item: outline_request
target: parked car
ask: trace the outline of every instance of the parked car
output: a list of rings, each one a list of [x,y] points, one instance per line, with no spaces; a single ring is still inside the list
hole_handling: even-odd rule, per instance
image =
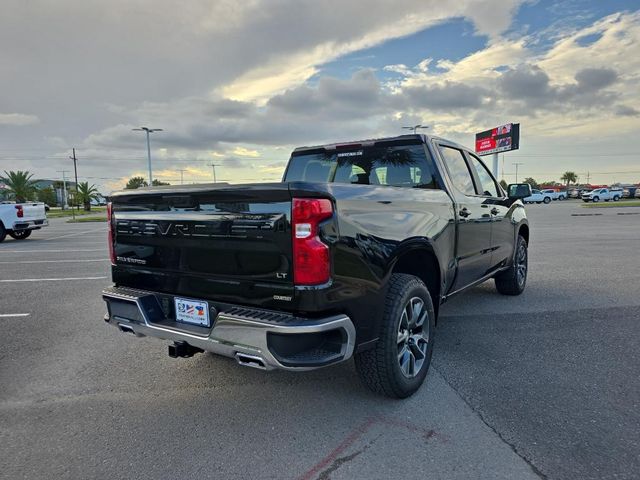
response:
[[[506,194],[475,152],[450,141],[422,135],[407,135],[393,138],[299,148],[292,153],[282,183],[238,185],[182,185],[175,187],[150,187],[113,193],[107,206],[113,286],[102,292],[108,311],[104,321],[124,332],[170,340],[169,356],[186,358],[204,350],[235,358],[240,365],[263,369],[308,370],[343,362],[353,356],[362,381],[373,390],[392,397],[408,397],[424,382],[433,350],[434,330],[440,305],[463,290],[492,278],[500,294],[519,295],[526,287],[529,226],[521,199],[532,194],[529,184],[510,185]]]
[[[634,195],[634,198],[640,198],[640,188],[637,188]]]
[[[538,204],[542,203],[549,204],[552,200],[552,196],[548,193],[543,193],[543,191],[536,189],[532,189],[532,194],[529,196],[523,199],[523,203],[538,203]]]
[[[623,190],[622,197],[625,198],[634,198],[634,197],[636,193],[639,188],[635,186],[628,186],[630,187],[625,187]]]
[[[545,189],[540,191],[542,192],[540,193],[550,195],[552,200],[566,200],[567,198],[567,192],[565,191],[557,191],[553,189]]]
[[[583,194],[582,199],[585,203],[590,201],[595,203],[600,201],[604,201],[608,202],[609,200],[618,201],[622,198],[622,189],[617,189],[599,188]]]
[[[2,202],[0,205],[0,242],[4,241],[7,235],[17,240],[22,240],[28,238],[33,231],[48,225],[45,210],[45,204],[37,202],[31,203]]]

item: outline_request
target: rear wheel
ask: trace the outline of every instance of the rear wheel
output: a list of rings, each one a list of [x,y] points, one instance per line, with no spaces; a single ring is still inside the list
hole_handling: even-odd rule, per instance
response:
[[[520,295],[525,289],[528,270],[528,248],[526,240],[520,235],[518,235],[513,262],[509,269],[495,276],[495,285],[499,293],[506,295]]]
[[[3,224],[0,221],[0,242],[4,241],[4,238],[5,240],[7,234],[6,229],[5,229]]]
[[[19,231],[10,231],[8,234],[13,238],[17,240],[23,240],[27,238],[31,235],[32,231],[30,230],[23,230]]]
[[[620,200],[620,197],[618,196],[614,196],[613,199],[614,202],[616,202]]]
[[[428,290],[422,281],[415,276],[404,274],[393,274],[391,278],[378,340],[374,348],[355,355],[355,365],[361,380],[373,391],[394,398],[405,398],[416,392],[424,381],[429,367],[433,350],[433,339],[435,327],[435,316],[432,301]]]

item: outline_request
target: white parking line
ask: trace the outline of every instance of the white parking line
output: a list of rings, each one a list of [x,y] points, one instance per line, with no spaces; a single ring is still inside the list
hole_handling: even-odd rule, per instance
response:
[[[25,317],[30,315],[30,313],[17,313],[13,314],[0,314],[0,318],[4,318],[21,317]]]
[[[46,278],[24,279],[8,279],[0,280],[0,283],[27,282],[31,282],[52,281],[63,281],[86,280],[96,280],[107,279],[107,276],[100,276],[96,277],[77,277],[55,278]]]
[[[65,253],[70,252],[68,253],[85,252],[97,252],[101,251],[101,252],[105,251],[105,247],[100,249],[60,249],[38,250],[4,250],[0,249],[0,254],[5,253]]]
[[[106,234],[106,230],[100,229],[95,229],[87,231],[73,233],[55,237],[50,237],[43,240],[52,240],[71,237],[76,236],[83,235],[89,233],[100,232],[104,231]]]
[[[76,259],[54,260],[36,260],[20,261],[0,262],[0,264],[28,264],[51,263],[69,263],[92,262],[100,262],[109,261],[108,257],[103,259]]]

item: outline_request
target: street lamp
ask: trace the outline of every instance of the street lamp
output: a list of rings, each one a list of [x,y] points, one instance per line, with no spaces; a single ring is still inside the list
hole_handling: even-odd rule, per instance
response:
[[[151,158],[150,151],[150,145],[149,134],[155,132],[159,131],[163,131],[163,129],[154,129],[146,127],[142,127],[138,128],[131,129],[134,131],[142,131],[146,132],[147,149],[148,157],[149,184],[151,187],[153,181],[152,174]]]
[[[419,125],[411,126],[402,126],[402,129],[405,129],[412,130],[414,134],[416,134],[418,129],[428,129],[429,127],[429,126],[418,124]]]
[[[213,173],[214,183],[217,183],[215,167],[218,166],[222,166],[219,164],[212,164],[214,163],[208,165],[212,167]]]

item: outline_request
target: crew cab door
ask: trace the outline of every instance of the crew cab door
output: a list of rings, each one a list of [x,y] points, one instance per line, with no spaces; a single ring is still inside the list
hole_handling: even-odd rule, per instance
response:
[[[507,197],[485,164],[475,155],[467,151],[465,151],[468,160],[473,174],[477,193],[485,199],[485,203],[489,206],[492,221],[491,234],[491,254],[490,267],[494,268],[503,263],[509,260],[513,252],[515,234],[514,227],[509,218],[510,204]]]
[[[491,208],[484,197],[478,195],[475,188],[472,171],[462,150],[439,142],[438,147],[447,171],[450,187],[456,206],[457,237],[455,258],[457,267],[456,277],[452,289],[454,291],[464,287],[484,276],[490,268],[491,254],[491,235],[492,221],[490,212]]]

